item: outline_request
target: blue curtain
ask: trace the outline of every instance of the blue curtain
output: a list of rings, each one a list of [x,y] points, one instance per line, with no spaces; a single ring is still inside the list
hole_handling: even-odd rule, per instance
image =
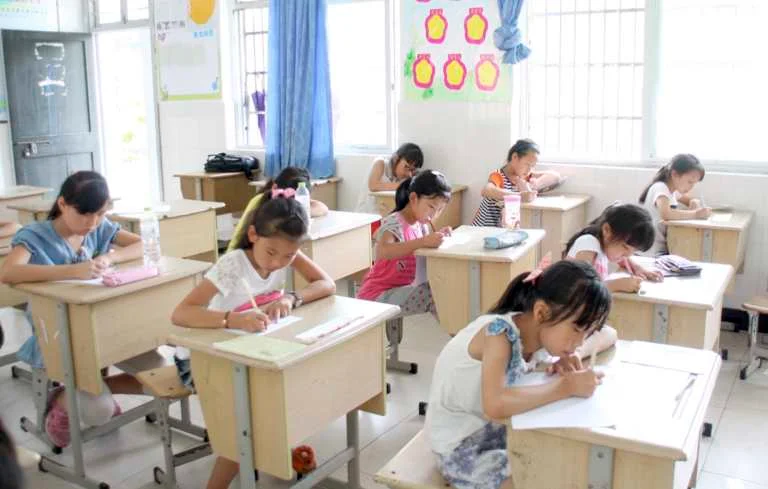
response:
[[[268,63],[268,87],[269,101],[267,105],[266,172],[268,176],[274,176],[287,166],[306,167],[314,178],[332,177],[334,170],[330,81],[326,25],[326,0],[271,0],[269,6]]]
[[[527,58],[530,54],[531,50],[522,43],[522,36],[518,26],[518,20],[523,6],[524,0],[497,0],[500,12],[500,16],[502,24],[494,33],[494,44],[499,50],[504,51],[503,60],[502,62],[506,64],[515,64]]]

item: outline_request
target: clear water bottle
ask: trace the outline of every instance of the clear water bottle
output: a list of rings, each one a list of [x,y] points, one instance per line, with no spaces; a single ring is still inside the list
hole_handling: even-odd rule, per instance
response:
[[[310,223],[311,223],[311,212],[310,214],[311,202],[310,192],[307,187],[306,182],[299,182],[298,188],[296,192],[296,200],[303,206],[305,210]]]
[[[151,208],[145,208],[140,223],[140,230],[143,246],[143,256],[144,266],[149,267],[154,267],[161,271],[161,259],[162,255],[160,245],[160,232],[159,221],[156,215]]]

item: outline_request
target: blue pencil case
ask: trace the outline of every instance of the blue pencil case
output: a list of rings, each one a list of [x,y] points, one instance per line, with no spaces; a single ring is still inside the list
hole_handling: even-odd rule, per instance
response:
[[[497,235],[484,238],[484,248],[487,249],[495,250],[518,246],[527,240],[529,236],[525,231],[517,230],[508,230]]]

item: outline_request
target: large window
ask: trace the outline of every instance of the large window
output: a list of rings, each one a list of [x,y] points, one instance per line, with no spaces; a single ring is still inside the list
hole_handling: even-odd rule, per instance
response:
[[[526,26],[528,41],[533,51],[528,61],[520,65],[523,75],[521,131],[540,142],[548,156],[592,161],[665,159],[679,152],[691,152],[707,160],[768,161],[768,147],[762,143],[763,116],[768,110],[768,68],[763,51],[768,42],[768,3],[760,0],[560,0],[527,2]]]
[[[392,132],[392,107],[390,65],[391,27],[390,0],[329,0],[327,14],[328,40],[331,86],[334,144],[337,152],[347,149],[383,148],[389,146]],[[237,65],[238,69],[237,115],[238,143],[247,146],[264,147],[266,132],[266,122],[269,12],[266,1],[235,4],[235,20],[238,31]]]

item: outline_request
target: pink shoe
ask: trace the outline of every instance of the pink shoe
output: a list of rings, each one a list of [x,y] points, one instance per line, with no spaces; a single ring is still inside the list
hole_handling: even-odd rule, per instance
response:
[[[63,388],[57,388],[52,391],[49,397],[47,412],[45,416],[45,431],[50,441],[56,446],[62,448],[67,447],[70,443],[70,439],[69,422],[67,410],[59,404],[54,402],[57,398],[59,393],[63,392]]]

